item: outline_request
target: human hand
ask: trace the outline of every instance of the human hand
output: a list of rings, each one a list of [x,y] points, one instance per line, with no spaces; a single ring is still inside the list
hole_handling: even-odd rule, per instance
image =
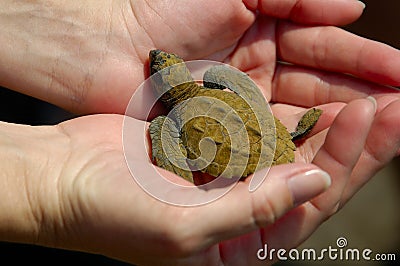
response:
[[[22,175],[17,175],[18,182],[10,182],[1,187],[3,195],[8,195],[0,206],[6,210],[7,216],[0,216],[0,229],[4,240],[27,242],[49,246],[98,253],[137,264],[192,265],[214,265],[223,263],[230,265],[254,264],[258,263],[257,252],[263,243],[282,244],[281,248],[295,245],[311,228],[300,229],[288,223],[287,219],[279,220],[287,211],[294,208],[294,221],[304,226],[299,220],[302,209],[312,209],[312,203],[301,204],[328,188],[329,180],[311,164],[296,163],[273,167],[264,183],[254,193],[248,193],[248,180],[239,183],[225,196],[208,204],[196,207],[180,207],[167,204],[147,194],[133,179],[125,161],[121,136],[123,122],[129,126],[128,134],[134,136],[131,144],[135,165],[151,164],[143,141],[147,138],[143,129],[145,122],[118,115],[94,115],[73,119],[54,127],[32,128],[3,124],[2,129],[7,128],[2,134],[10,139],[11,153],[0,153],[12,163],[17,155]],[[349,170],[362,150],[373,118],[374,106],[367,100],[358,100],[345,107],[336,119],[316,160],[326,164],[337,176],[332,176],[332,186],[321,200],[315,199],[315,203],[323,211],[329,210],[336,203],[347,180]],[[319,213],[307,211],[307,224],[322,217]],[[332,164],[331,152],[338,152],[338,160],[345,161],[346,165]],[[177,176],[163,170],[165,177],[173,179]],[[359,129],[348,132],[349,123]],[[343,139],[342,145],[337,145],[337,138]],[[354,123],[351,116],[359,118]],[[36,138],[32,141],[26,135]]]
[[[0,85],[41,99],[78,113],[123,113],[130,97],[147,76],[147,59],[149,50],[157,48],[176,53],[187,59],[211,59],[224,60],[244,70],[251,70],[268,78],[274,70],[276,56],[275,37],[274,33],[280,33],[280,23],[286,24],[285,19],[300,23],[339,25],[351,22],[358,18],[362,11],[362,7],[358,1],[298,1],[268,1],[212,0],[200,1],[99,1],[69,2],[53,0],[51,1],[19,1],[17,6],[6,3],[0,3],[3,14],[0,18],[1,25],[2,61],[0,75]],[[269,16],[256,16],[255,12],[257,8]],[[332,37],[341,38],[343,33],[336,32]],[[385,73],[379,69],[372,72]],[[262,74],[264,68],[268,71]]]
[[[340,30],[331,28],[305,27],[291,24],[283,21],[275,25],[276,20],[265,17],[259,17],[250,29],[246,34],[247,27],[239,28],[242,33],[227,41],[224,37],[222,42],[215,41],[216,32],[211,40],[214,45],[221,45],[217,50],[214,46],[209,46],[211,39],[203,38],[188,38],[188,43],[177,43],[173,41],[170,47],[157,46],[157,48],[167,49],[182,54],[191,59],[206,57],[220,59],[248,72],[255,81],[259,84],[267,98],[274,102],[305,106],[306,107],[338,101],[348,102],[356,98],[362,97],[371,94],[376,96],[378,103],[378,110],[373,122],[371,118],[371,105],[364,101],[358,101],[346,107],[346,112],[333,123],[331,131],[335,133],[329,133],[324,145],[321,150],[322,155],[314,154],[312,144],[321,147],[323,134],[314,136],[310,141],[303,144],[299,150],[298,159],[310,162],[307,158],[314,158],[315,164],[331,173],[332,187],[322,196],[293,210],[283,219],[271,226],[239,239],[243,240],[247,238],[258,239],[264,237],[263,241],[279,247],[295,246],[316,228],[319,224],[336,210],[337,202],[345,202],[365,182],[374,174],[376,170],[390,160],[398,150],[398,126],[392,117],[398,117],[398,98],[397,94],[383,87],[335,73],[339,72],[350,73],[356,76],[384,84],[397,85],[399,81],[395,75],[397,71],[398,52],[380,44],[374,43],[348,34]],[[57,33],[65,38],[53,38],[59,41],[55,54],[50,54],[50,71],[44,72],[47,76],[48,85],[42,87],[43,82],[41,74],[36,76],[40,78],[23,79],[6,83],[12,88],[18,87],[23,89],[30,86],[37,89],[32,94],[63,106],[70,110],[78,111],[83,113],[112,111],[123,112],[128,97],[137,86],[144,78],[143,69],[149,48],[154,48],[152,43],[138,47],[131,45],[131,36],[125,29],[136,27],[133,20],[125,20],[127,27],[121,27],[119,21],[124,21],[124,12],[107,17],[119,18],[109,27],[102,27],[103,11],[108,11],[110,6],[105,5],[94,17],[81,17],[76,20],[85,19],[85,23],[77,25],[89,27],[76,32],[76,24],[70,23],[70,32],[76,35],[60,34],[60,25],[53,24],[54,37]],[[255,225],[246,227],[242,222],[250,217],[246,211],[236,220],[232,217],[232,221],[237,222],[227,225],[222,221],[206,215],[206,213],[216,213],[223,217],[231,217],[220,214],[221,208],[216,208],[203,209],[200,214],[212,221],[206,225],[209,231],[204,231],[204,227],[198,227],[185,236],[180,235],[188,225],[198,224],[198,218],[191,217],[190,221],[182,219],[182,223],[176,224],[176,218],[173,225],[167,223],[166,228],[157,228],[170,237],[173,251],[169,253],[178,256],[190,254],[187,262],[194,258],[208,259],[212,251],[216,251],[218,247],[211,245],[237,235],[243,235],[246,230],[256,229]],[[111,237],[105,236],[104,246],[90,246],[90,244],[96,245],[98,238],[85,235],[76,242],[66,234],[65,239],[62,235],[59,241],[45,239],[39,243],[55,246],[59,246],[96,252],[101,252],[108,255],[132,261],[139,261],[129,248],[135,246],[134,243],[125,244],[129,237],[123,239],[113,247],[120,250],[115,250],[107,244],[116,242],[107,242]],[[246,204],[253,202],[260,202],[253,208],[258,209],[268,208],[269,205],[261,204],[271,199],[254,199],[267,195],[276,195],[269,190],[278,186],[282,190],[286,190],[286,180],[296,172],[304,172],[314,166],[299,164],[293,164],[272,169],[270,176],[256,196],[254,195],[244,202],[242,208],[246,210]],[[135,233],[131,230],[138,228],[127,228],[127,222],[137,218],[137,216],[127,216],[126,220],[116,212],[121,210],[114,207],[123,202],[130,202],[118,199],[104,208],[98,217],[110,217],[109,213],[115,208],[116,220],[109,224],[100,224],[100,226],[109,227],[111,234],[115,234],[115,224],[121,225],[121,236],[127,233]],[[262,210],[257,213],[261,218],[265,214],[268,219],[262,219],[261,225],[266,225],[274,220],[270,215],[279,217],[292,207],[293,202],[289,200],[292,196],[288,191],[280,197],[275,197],[271,207],[281,203],[285,206],[277,206],[276,214],[268,210]],[[273,107],[274,113],[283,120],[287,117],[288,126],[293,120],[287,115],[303,110],[296,107],[278,104]],[[336,103],[325,106],[325,121],[332,122],[333,118],[344,105]],[[231,255],[237,251],[233,248],[240,240],[234,240],[221,243],[222,251],[227,250],[223,255],[225,260],[233,259]],[[232,192],[228,200],[220,202],[221,206],[229,210],[229,214],[238,212],[238,207],[232,204],[233,210],[222,204],[233,203],[241,204],[233,197],[242,195],[244,189],[240,188],[239,192]],[[244,258],[254,258],[254,252],[258,246],[250,247],[246,245],[238,245],[242,252],[249,252],[246,254],[238,252],[234,255]],[[328,51],[323,60],[313,61],[315,55],[310,47],[320,47],[319,51]],[[287,230],[298,230],[292,224],[307,225],[301,234],[297,231],[293,238],[287,239]],[[335,40],[340,40],[340,45],[332,45],[329,49],[330,40],[314,37],[317,33],[330,36]],[[226,6],[223,11],[229,16],[230,25],[237,25],[240,21],[236,16],[232,17],[235,12],[226,12]],[[324,159],[323,153],[327,150],[331,153],[349,157]],[[108,127],[104,128],[105,135],[113,136],[110,132],[110,127],[120,128],[112,123],[107,123],[102,120]],[[184,245],[189,237],[198,236],[202,234],[193,245]],[[155,211],[158,215],[155,220],[164,220],[167,210]],[[275,65],[277,59],[296,64],[298,66]],[[94,26],[99,29],[108,28],[115,34],[104,33],[99,35]],[[271,33],[279,33],[280,40],[269,42],[267,38],[275,35]],[[47,55],[53,51],[35,50],[34,54]],[[265,36],[264,30],[268,32],[266,40],[262,38],[255,42],[254,36]],[[334,140],[344,144],[337,147],[328,146]],[[342,158],[347,165],[338,164],[336,169],[331,167]],[[71,221],[69,225],[73,228],[81,226],[79,222]],[[88,233],[102,238],[95,226],[94,231]],[[348,132],[349,128],[365,129],[360,132]],[[249,11],[244,19],[250,21],[254,20]],[[83,199],[78,199],[74,205],[87,204]],[[357,126],[352,122],[344,118],[352,118],[361,124]],[[100,207],[94,204],[87,205],[88,208],[94,206],[93,213]],[[344,49],[347,53],[337,53],[336,47]],[[242,231],[232,228],[239,225],[246,229]],[[146,36],[145,34],[135,36],[134,41]],[[170,40],[165,40],[165,34],[159,38],[167,44]],[[93,224],[83,224],[83,228],[89,229]],[[387,136],[384,144],[381,140],[381,134]],[[210,247],[210,253],[202,253],[206,247]],[[230,54],[234,46],[240,43],[235,52]],[[313,206],[318,206],[322,211],[314,211]],[[318,131],[330,124],[326,123],[321,125]],[[60,220],[54,219],[54,224],[59,226]],[[87,33],[92,33],[94,38],[87,38]],[[88,147],[82,148],[82,153],[87,153]],[[75,190],[70,194],[71,198],[76,197]],[[91,242],[82,244],[84,237]],[[86,5],[90,8],[91,3],[87,2],[79,5]],[[97,162],[90,165],[95,168],[99,166]],[[301,97],[297,96],[296,91],[302,91]],[[49,230],[48,236],[57,235]],[[357,143],[349,142],[353,136]],[[85,178],[77,178],[76,180],[89,181]],[[103,128],[96,124],[96,131]],[[324,70],[314,70],[307,67],[313,67]],[[159,204],[150,201],[152,207]],[[227,233],[216,234],[225,229]],[[219,29],[226,31],[227,25]],[[171,211],[172,215],[177,215],[177,211]],[[351,153],[346,149],[353,146]],[[165,258],[163,254],[158,253],[160,258]],[[142,212],[147,214],[147,209],[143,208]],[[23,54],[31,54],[26,49]],[[204,27],[207,34],[210,28]],[[67,51],[80,51],[75,54]],[[205,15],[209,20],[209,15],[205,11]],[[238,41],[245,32],[242,41]],[[204,40],[202,44],[198,42],[199,39]],[[121,173],[117,176],[122,176],[128,173]],[[261,44],[252,46],[248,43]],[[360,49],[362,43],[366,48]],[[77,123],[74,119],[70,125]],[[117,161],[114,167],[120,166]],[[261,55],[256,51],[264,51]],[[364,136],[367,132],[371,132],[368,136]],[[287,173],[286,178],[281,172]],[[336,174],[344,173],[343,177]],[[361,55],[357,52],[362,52],[366,55]],[[68,212],[64,217],[70,217]],[[198,23],[199,16],[194,22]],[[373,157],[379,158],[374,162]],[[324,83],[317,83],[323,79]],[[22,84],[22,86],[15,86],[15,84]],[[130,9],[121,9],[125,12]],[[29,63],[34,60],[25,60]],[[290,87],[298,90],[289,90]],[[341,137],[343,133],[347,138]],[[53,55],[58,61],[53,60]],[[248,62],[255,65],[249,66]],[[73,134],[73,139],[78,138]],[[337,20],[332,24],[338,24]],[[235,20],[237,24],[231,24]],[[382,61],[385,65],[379,65]],[[12,66],[9,72],[13,72]],[[93,191],[102,190],[97,188]],[[131,206],[122,205],[126,208]],[[228,47],[232,49],[221,49]],[[314,86],[320,84],[319,88]],[[77,220],[83,222],[82,218]],[[222,16],[217,20],[221,21]],[[272,50],[272,54],[267,52]],[[108,143],[109,139],[103,143]],[[361,153],[361,158],[357,155]],[[276,186],[272,182],[277,182]],[[113,189],[109,191],[118,191]],[[64,96],[61,92],[65,92]],[[215,220],[215,224],[211,222]],[[48,225],[52,225],[51,221]]]

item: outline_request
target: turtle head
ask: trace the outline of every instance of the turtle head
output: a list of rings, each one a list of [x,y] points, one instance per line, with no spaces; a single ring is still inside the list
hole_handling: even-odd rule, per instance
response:
[[[156,49],[158,50],[151,50],[149,54],[150,66],[150,70],[151,74],[153,74],[165,68],[175,64],[182,63],[183,63],[183,60],[178,56],[174,54],[167,53],[161,50]]]
[[[150,81],[154,90],[158,96],[161,96],[160,100],[164,103],[167,108],[171,108],[180,102],[192,97],[200,87],[194,82],[190,72],[183,60],[178,56],[174,54],[170,54],[160,50],[151,50],[149,54],[150,68],[151,75],[150,77]]]

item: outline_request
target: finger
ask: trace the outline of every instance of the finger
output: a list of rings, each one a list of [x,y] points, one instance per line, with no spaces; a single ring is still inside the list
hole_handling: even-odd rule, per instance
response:
[[[400,85],[400,51],[393,48],[387,45],[360,37],[335,27],[305,27],[286,22],[279,25],[277,41],[279,57],[283,60],[291,63],[332,71],[351,74],[377,83],[395,86]]]
[[[247,73],[252,80],[257,84],[267,100],[271,100],[271,90],[270,88],[275,69],[276,55],[275,37],[276,19],[266,16],[262,16],[260,15],[250,29],[243,36],[231,57],[225,62],[234,66]]]
[[[338,114],[328,133],[324,144],[314,159],[313,163],[319,166],[329,173],[332,179],[332,184],[328,190],[310,201],[290,211],[275,223],[273,227],[268,227],[263,230],[265,243],[268,243],[268,247],[290,248],[298,245],[312,234],[319,225],[334,211],[341,196],[343,190],[352,170],[360,155],[367,137],[369,129],[373,119],[375,109],[374,104],[364,98],[350,103]]]
[[[369,134],[362,154],[354,169],[349,183],[346,187],[341,204],[343,204],[349,200],[363,185],[396,156],[399,155],[400,150],[400,100],[395,100],[382,109],[376,116]],[[378,105],[380,105],[380,101],[378,99]]]
[[[258,0],[246,0],[245,3],[250,9],[259,11],[267,15],[290,20],[301,23],[313,24],[336,25],[341,25],[350,23],[358,19],[362,13],[365,6],[362,2],[358,1],[338,0],[334,1],[314,0],[264,0],[260,1]]]
[[[322,168],[332,176],[332,186],[327,192],[311,201],[315,207],[327,216],[335,212],[346,184],[350,176],[352,171],[362,152],[373,120],[376,108],[373,101],[365,99],[359,99],[348,104],[337,116],[328,132],[324,143],[314,158],[313,163]]]
[[[272,101],[308,107],[334,102],[347,102],[360,98],[364,98],[370,95],[381,96],[397,93],[400,99],[399,90],[359,79],[349,75],[340,74],[332,72],[322,71],[309,68],[279,64],[272,84]]]
[[[196,226],[199,233],[207,238],[202,242],[208,245],[214,243],[250,232],[258,228],[271,224],[290,209],[297,205],[314,197],[324,191],[330,185],[330,179],[328,175],[314,166],[309,164],[288,164],[276,166],[271,168],[266,179],[260,187],[255,192],[250,192],[248,187],[249,181],[243,182],[239,182],[234,189],[222,198],[212,203],[201,208],[195,209],[196,217],[203,217],[204,221]]]

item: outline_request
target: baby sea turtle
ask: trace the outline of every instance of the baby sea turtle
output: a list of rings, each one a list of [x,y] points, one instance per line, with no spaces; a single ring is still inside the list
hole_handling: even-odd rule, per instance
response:
[[[257,87],[247,74],[227,66],[221,65],[214,66],[207,70],[203,78],[203,87],[194,81],[189,70],[181,58],[174,54],[170,54],[160,50],[151,50],[149,56],[152,88],[161,96],[160,100],[171,111],[169,116],[158,116],[151,123],[149,129],[152,145],[152,159],[158,166],[173,172],[193,183],[192,171],[200,171],[216,177],[221,176],[229,178],[234,177],[245,177],[259,169],[273,165],[294,162],[294,151],[296,147],[293,140],[302,138],[312,129],[323,111],[314,108],[308,111],[299,122],[295,132],[289,133],[285,126],[268,111],[267,103]],[[222,90],[228,89],[233,92]]]

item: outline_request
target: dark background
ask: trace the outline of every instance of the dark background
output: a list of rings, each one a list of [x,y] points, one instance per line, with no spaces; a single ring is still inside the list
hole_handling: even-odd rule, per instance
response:
[[[335,241],[340,234],[347,233],[348,240],[359,245],[372,245],[372,242],[380,244],[373,247],[383,252],[397,253],[397,260],[400,260],[399,250],[400,244],[398,229],[400,224],[400,220],[397,214],[400,188],[398,177],[400,172],[398,159],[382,171],[375,179],[379,180],[369,185],[354,202],[350,202],[348,208],[339,213],[338,218],[334,217],[304,244],[305,247],[325,247]],[[30,264],[47,265],[73,264],[98,265],[129,265],[124,263],[112,260],[102,256],[83,253],[19,244],[0,242],[0,253],[1,265],[19,265],[28,261]],[[396,0],[379,1],[375,0],[364,1],[367,7],[361,19],[355,23],[345,28],[362,36],[387,43],[400,49],[400,1]],[[51,105],[21,94],[0,87],[0,120],[10,122],[34,125],[53,124],[72,117],[72,115]],[[385,207],[382,217],[378,217],[370,205],[376,203],[376,199],[384,195],[387,201],[379,203],[378,208]],[[371,235],[370,239],[365,239],[363,235]],[[381,223],[382,220],[392,223]],[[382,230],[387,230],[383,234]],[[382,239],[387,237],[391,239]]]

